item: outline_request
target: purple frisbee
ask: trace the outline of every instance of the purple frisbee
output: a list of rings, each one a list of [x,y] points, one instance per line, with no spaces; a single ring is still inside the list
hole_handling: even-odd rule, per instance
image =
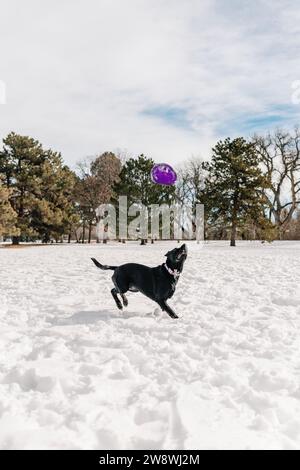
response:
[[[155,165],[154,165],[151,171],[151,178],[154,183],[164,185],[172,185],[176,182],[177,178],[176,172],[174,170],[169,164],[164,163],[160,163]]]

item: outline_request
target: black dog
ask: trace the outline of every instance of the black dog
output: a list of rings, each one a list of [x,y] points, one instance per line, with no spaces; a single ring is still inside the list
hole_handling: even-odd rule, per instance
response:
[[[129,291],[135,292],[139,291],[151,299],[158,303],[162,310],[167,312],[170,317],[175,318],[179,318],[176,314],[165,301],[173,296],[180,275],[183,269],[184,263],[187,257],[187,248],[184,243],[180,248],[176,248],[165,254],[167,258],[166,263],[153,268],[148,267],[144,265],[132,263],[125,264],[118,267],[114,266],[101,265],[95,258],[91,258],[95,265],[102,270],[115,270],[112,279],[115,287],[110,291],[118,308],[122,310],[123,306],[118,296],[119,293],[125,306],[129,305],[125,293]]]

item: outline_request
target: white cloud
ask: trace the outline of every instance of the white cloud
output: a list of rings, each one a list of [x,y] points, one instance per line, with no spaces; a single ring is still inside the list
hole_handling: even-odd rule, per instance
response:
[[[300,67],[298,59],[298,45],[300,12],[296,1],[284,0],[280,1],[194,0],[88,0],[46,0],[42,2],[31,0],[22,3],[15,0],[3,0],[1,4],[0,25],[1,62],[0,77],[7,84],[7,104],[0,107],[0,138],[11,130],[32,135],[40,140],[46,145],[61,151],[67,162],[71,164],[82,157],[107,150],[125,148],[132,154],[144,153],[158,160],[177,162],[195,154],[206,154],[217,138],[222,137],[220,129],[226,129],[234,135],[240,131],[238,122],[254,116],[268,115],[277,109],[291,106],[291,83],[300,78]],[[144,111],[162,107],[184,109],[190,129],[173,125],[172,120],[147,115]],[[298,118],[300,110],[295,105],[287,124]]]

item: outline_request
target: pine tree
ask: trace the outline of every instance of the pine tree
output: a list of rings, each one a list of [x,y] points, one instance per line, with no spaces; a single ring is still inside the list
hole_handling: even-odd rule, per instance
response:
[[[2,185],[0,180],[0,236],[7,235],[11,236],[18,234],[18,230],[15,225],[17,219],[17,215],[11,206],[9,201],[10,191]]]
[[[78,220],[73,203],[73,191],[76,181],[76,177],[74,172],[64,165],[60,153],[54,152],[49,149],[46,153],[47,157],[41,168],[43,176],[40,188],[40,198],[36,201],[35,208],[32,213],[32,218],[31,223],[44,242],[48,242],[52,236],[58,241],[65,234],[69,234],[73,226]]]
[[[268,181],[262,172],[259,166],[260,161],[253,144],[240,137],[231,141],[230,138],[218,142],[214,148],[211,162],[204,163],[204,167],[207,171],[207,175],[205,185],[205,209],[209,216],[209,220],[213,222],[221,220],[224,225],[230,224],[230,245],[235,246],[238,227],[242,225],[247,220],[259,220],[262,226],[265,220],[264,213],[264,209],[266,202],[262,190],[268,186]]]
[[[125,195],[128,199],[128,206],[135,204],[142,204],[148,208],[151,204],[164,204],[171,205],[175,198],[175,186],[164,186],[153,183],[150,176],[151,170],[155,162],[150,158],[148,158],[142,154],[136,158],[129,158],[125,163],[120,174],[120,179],[119,183],[115,185],[114,189],[117,196]],[[144,244],[145,240],[141,239],[141,243]]]
[[[4,146],[0,154],[0,171],[6,187],[10,192],[9,200],[13,209],[17,215],[16,226],[20,235],[13,236],[13,243],[19,243],[20,237],[26,240],[39,237],[48,242],[52,234],[56,237],[62,235],[69,221],[72,203],[71,196],[76,176],[63,164],[61,155],[51,150],[44,150],[39,142],[29,137],[11,133],[3,140]]]
[[[165,203],[169,204],[174,198],[175,190],[175,186],[164,186],[153,183],[150,176],[151,170],[154,165],[154,161],[142,154],[136,158],[130,158],[125,163],[120,174],[120,182],[115,186],[115,190],[118,195],[127,195],[129,205],[133,203],[141,203],[147,206],[151,204],[161,204]]]

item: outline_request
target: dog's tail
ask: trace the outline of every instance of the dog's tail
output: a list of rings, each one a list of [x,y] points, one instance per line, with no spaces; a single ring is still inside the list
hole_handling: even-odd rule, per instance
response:
[[[103,265],[98,262],[95,258],[91,258],[91,259],[98,268],[104,270],[114,270],[118,267],[117,266],[113,266]]]

